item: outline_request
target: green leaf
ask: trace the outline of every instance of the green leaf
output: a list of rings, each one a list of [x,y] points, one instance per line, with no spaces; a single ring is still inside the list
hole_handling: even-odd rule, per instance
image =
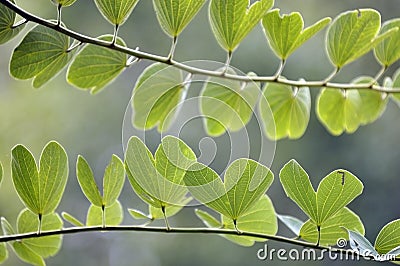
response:
[[[64,220],[68,222],[74,226],[79,227],[83,227],[84,225],[83,223],[76,218],[74,217],[70,214],[66,212],[62,212],[61,214]]]
[[[0,264],[4,263],[8,258],[8,251],[5,243],[1,243],[0,246]]]
[[[393,78],[393,82],[392,87],[400,89],[400,69],[399,69],[394,73]],[[391,93],[391,97],[400,107],[400,93],[393,93],[392,95]]]
[[[287,137],[291,139],[299,139],[305,132],[309,123],[311,106],[311,97],[309,87],[293,88],[290,86],[272,83],[267,83],[263,92],[263,97],[261,97],[259,109],[264,126],[264,133],[271,139],[277,140]]]
[[[344,132],[349,133],[353,133],[357,130],[361,123],[360,112],[363,103],[358,90],[344,90],[325,88],[327,89],[322,89],[317,99],[317,105],[316,109],[318,118],[330,133],[336,136],[340,135]]]
[[[0,5],[0,45],[5,43],[7,42],[16,36],[24,27],[24,25],[21,25],[15,28],[13,28],[14,22],[15,24],[16,13],[4,5]],[[15,4],[15,0],[10,0],[11,2]]]
[[[18,79],[29,79],[34,78],[33,83],[33,87],[38,88],[42,86],[58,74],[69,62],[71,60],[74,53],[68,51],[70,44],[70,38],[66,35],[41,25],[38,25],[31,30],[24,38],[17,48],[16,47],[13,53],[10,64],[10,72],[12,76]]]
[[[51,0],[54,4],[59,5],[63,6],[61,7],[66,7],[70,6],[74,3],[75,3],[76,0]]]
[[[262,23],[266,36],[271,47],[277,56],[283,60],[285,60],[298,48],[317,33],[329,24],[331,20],[330,18],[326,18],[322,19],[306,29],[303,29],[304,23],[302,16],[299,12],[294,12],[287,15],[286,14],[282,16],[279,14],[280,10],[279,9],[275,9],[268,12],[263,18]]]
[[[255,106],[258,100],[260,94],[259,89],[259,84],[253,82],[247,83],[220,78],[213,77],[208,79],[201,92],[200,109],[204,117],[207,134],[214,136],[219,136],[223,134],[228,130],[233,132],[242,129],[250,120]],[[233,69],[229,68],[227,72],[230,74],[237,74]]]
[[[211,0],[209,10],[209,14],[212,31],[221,47],[231,53],[234,51],[241,42],[259,22],[265,14],[273,5],[274,1],[272,0],[259,0],[250,5],[250,0]]]
[[[76,168],[77,178],[83,193],[84,193],[88,200],[94,205],[100,207],[102,207],[103,203],[102,196],[101,196],[92,171],[89,165],[85,159],[81,156],[79,154],[77,161]]]
[[[92,94],[98,93],[103,88],[114,80],[126,67],[127,57],[124,53],[91,44],[87,44],[74,59],[68,70],[67,77],[68,82],[77,87],[77,88],[90,90]],[[113,36],[109,35],[106,35],[98,37],[99,40],[108,41],[112,41]],[[117,44],[126,48],[126,45],[121,38],[117,38]]]
[[[140,220],[144,219],[147,220],[151,220],[151,216],[150,215],[146,215],[146,214],[138,210],[134,209],[128,209],[129,214],[136,220]]]
[[[348,239],[348,235],[346,231],[344,231],[342,227],[357,231],[364,234],[365,230],[362,222],[358,216],[353,212],[349,208],[343,208],[334,215],[321,224],[320,239],[320,245],[336,245],[339,239]],[[314,243],[318,241],[318,235],[317,226],[312,220],[308,220],[301,228],[299,236],[306,241]]]
[[[54,212],[60,201],[64,192],[68,175],[68,161],[66,151],[56,142],[53,141],[48,143],[42,152],[40,159],[40,169],[38,172],[34,157],[23,145],[16,145],[12,151],[12,177],[15,188],[20,198],[28,209],[39,215],[45,215]]]
[[[375,47],[374,53],[376,57],[381,64],[385,66],[389,66],[396,62],[396,61],[400,59],[400,48],[398,44],[400,41],[400,20],[399,18],[393,19],[385,22],[382,26],[380,33],[382,34],[391,30],[397,28],[397,31],[389,37],[385,39]]]
[[[384,254],[387,253],[394,248],[400,246],[400,219],[391,222],[385,225],[380,231],[375,241],[375,248],[380,254]]]
[[[276,235],[278,228],[277,223],[277,219],[275,211],[272,203],[270,199],[267,195],[264,195],[242,216],[237,220],[237,227],[240,231],[257,233],[269,235]],[[266,239],[243,236],[227,235],[223,235],[224,237],[233,242],[243,246],[252,246],[256,242],[265,242]],[[224,228],[231,229],[235,228],[232,220],[222,215],[222,221]]]
[[[169,127],[176,112],[178,104],[184,100],[188,85],[185,85],[183,78],[183,74],[181,70],[159,63],[155,63],[148,67],[141,75],[138,79],[134,89],[132,105],[134,113],[133,122],[134,126],[138,128],[147,130],[157,126],[158,131],[161,132],[166,131]]]
[[[317,198],[316,193],[313,188],[308,175],[298,162],[292,159],[281,169],[280,174],[280,181],[285,191],[286,195],[294,201],[309,217],[315,221],[317,220]]]
[[[300,231],[304,223],[304,222],[295,217],[294,217],[287,215],[279,215],[278,213],[277,217],[280,221],[286,225],[296,236],[298,236],[300,235]]]
[[[341,68],[345,65],[354,61],[368,52],[376,46],[380,42],[394,33],[393,31],[387,32],[377,36],[379,30],[381,25],[381,17],[378,11],[371,9],[359,9],[357,10],[345,12],[336,17],[328,29],[326,43],[328,55],[331,61],[336,67]]]
[[[199,209],[196,209],[195,212],[196,215],[207,227],[212,228],[221,228],[222,226],[221,222],[219,221],[207,212]]]
[[[238,159],[231,164],[226,171],[224,177],[224,184],[218,174],[208,167],[200,163],[193,164],[186,173],[184,180],[194,198],[216,211],[230,218],[235,221],[246,213],[258,200],[266,191],[272,183],[273,177],[273,173],[266,167],[253,160],[247,159]]]
[[[114,204],[110,206],[105,208],[105,214],[104,212],[105,220],[105,225],[110,226],[116,226],[120,224],[123,220],[123,211],[121,203],[117,200]],[[101,207],[98,207],[94,205],[91,205],[88,211],[87,216],[87,226],[98,226],[103,225],[103,212]]]
[[[19,258],[23,261],[32,265],[40,266],[44,266],[46,265],[42,257],[26,246],[25,244],[16,241],[11,244],[11,245],[18,258]]]
[[[169,205],[179,205],[185,197],[187,193],[187,189],[184,185],[182,180],[188,167],[195,162],[196,157],[192,150],[184,142],[173,136],[165,136],[162,140],[155,154],[155,159],[144,143],[137,137],[132,137],[129,141],[125,159],[126,169],[129,180],[134,190],[144,201],[157,208],[165,207]]]
[[[113,155],[111,160],[105,171],[103,182],[103,206],[110,206],[114,204],[117,200],[120,195],[125,181],[125,176],[124,165],[119,156]]]
[[[154,8],[156,12],[157,17],[160,24],[165,33],[171,37],[177,37],[184,29],[190,22],[199,11],[206,1],[207,0],[173,0],[169,1],[161,0],[153,0]]]
[[[27,247],[40,256],[44,258],[50,257],[56,255],[61,248],[62,240],[62,235],[55,235],[53,236],[49,236],[38,238],[33,238],[21,240],[20,242],[27,246]],[[18,234],[36,232],[39,225],[38,219],[36,215],[27,209],[24,209],[19,215],[17,221]],[[57,230],[63,228],[63,223],[59,215],[55,213],[51,213],[51,214],[43,216],[42,221],[41,227],[43,231]]]
[[[99,10],[101,13],[111,24],[116,25],[122,25],[127,19],[137,4],[139,0],[95,0],[96,5]]]

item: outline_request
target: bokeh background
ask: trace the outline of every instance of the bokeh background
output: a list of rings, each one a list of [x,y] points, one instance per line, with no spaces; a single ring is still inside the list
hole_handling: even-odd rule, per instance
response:
[[[65,80],[65,71],[40,90],[33,89],[30,81],[18,81],[10,77],[8,69],[9,59],[13,49],[21,40],[22,35],[0,48],[0,158],[5,168],[5,176],[0,192],[0,214],[14,224],[18,213],[23,207],[13,188],[10,170],[10,149],[19,142],[30,148],[37,157],[47,141],[57,140],[65,147],[69,155],[70,175],[65,194],[58,210],[69,212],[84,221],[89,204],[78,186],[75,174],[75,164],[78,153],[85,156],[93,168],[98,180],[102,177],[104,169],[113,153],[122,157],[122,123],[135,81],[149,62],[142,62],[127,70],[113,83],[96,96],[72,87]],[[344,168],[354,172],[365,184],[365,192],[349,206],[361,216],[366,228],[366,235],[372,242],[383,225],[400,217],[399,171],[400,149],[398,138],[400,134],[400,109],[395,103],[390,102],[384,115],[375,123],[361,128],[354,134],[332,137],[317,120],[313,106],[310,124],[304,136],[297,141],[285,140],[277,142],[275,158],[271,167],[276,176],[283,165],[292,158],[298,160],[311,176],[312,183],[316,186],[322,177],[334,169]],[[249,248],[240,247],[220,237],[212,235],[184,235],[141,233],[89,233],[65,237],[61,252],[56,256],[47,260],[48,265],[222,265],[262,265],[272,263],[276,265],[351,265],[355,263],[342,261],[302,262],[259,261],[255,254],[264,244],[258,244]],[[276,0],[275,6],[284,12],[301,11],[307,26],[325,16],[334,17],[344,10],[366,7],[375,8],[381,12],[383,21],[400,16],[398,0],[377,1],[373,0],[334,1],[322,0]],[[162,55],[169,54],[170,40],[158,25],[151,1],[141,0],[130,18],[120,30],[120,35],[130,47],[138,46],[143,50]],[[225,62],[225,54],[214,39],[208,24],[206,5],[180,37],[175,58],[181,61],[204,59]],[[333,70],[324,51],[324,33],[319,33],[289,59],[284,75],[292,79],[322,79]],[[234,55],[232,64],[244,72],[253,71],[260,75],[273,75],[279,62],[268,47],[260,25],[246,38]],[[92,0],[78,0],[73,6],[64,10],[63,19],[68,27],[93,37],[112,32],[112,26],[107,23],[97,10]],[[348,81],[359,75],[373,75],[380,69],[371,53],[344,69],[334,80],[339,81]],[[277,212],[297,216],[305,221],[306,217],[294,203],[286,197],[277,177],[268,192],[275,205]],[[45,18],[56,18],[56,10],[49,0],[17,0],[18,4],[30,11]],[[174,226],[201,226],[202,224],[195,216],[192,208],[187,208],[169,221]],[[147,211],[145,206],[133,193],[127,181],[120,199],[125,208],[135,208]],[[200,123],[185,128],[185,140],[199,153],[196,142],[204,132]],[[4,265],[25,265],[10,252],[10,258]],[[292,248],[292,246],[270,241],[269,248]],[[257,123],[253,119],[246,129],[258,131]],[[135,224],[134,220],[125,212],[124,224]],[[223,154],[216,154],[222,165],[215,164],[215,169],[223,169]],[[279,234],[292,236],[284,226],[280,224]],[[226,135],[215,140],[217,144],[225,141]],[[387,74],[391,75],[399,64],[391,67]],[[256,138],[252,145],[257,148],[260,139]],[[313,100],[318,91],[313,89]]]

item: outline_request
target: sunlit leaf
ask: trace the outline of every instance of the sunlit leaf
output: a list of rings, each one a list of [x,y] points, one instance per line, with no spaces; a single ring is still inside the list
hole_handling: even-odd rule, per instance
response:
[[[212,30],[220,46],[229,52],[233,52],[241,42],[259,22],[264,15],[273,6],[274,0],[259,0],[250,5],[250,0],[211,0],[209,10],[210,21]]]
[[[334,215],[321,224],[320,228],[320,244],[325,245],[334,245],[338,244],[338,240],[343,239],[348,239],[348,235],[346,231],[342,227],[357,231],[363,234],[365,232],[363,224],[358,216],[353,212],[349,208],[343,208]],[[318,233],[316,224],[309,219],[301,228],[299,235],[301,238],[309,242],[315,243],[318,239]]]
[[[95,0],[96,5],[99,10],[102,14],[111,24],[116,25],[122,25],[126,20],[129,16],[135,7],[139,0]]]
[[[357,9],[359,10],[349,11],[342,13],[334,19],[328,30],[327,34],[326,43],[328,55],[331,61],[336,67],[340,68],[364,55],[372,49],[383,40],[393,34],[393,30],[385,32],[378,36],[377,35],[380,29],[381,21],[381,17],[378,11],[371,9]]]
[[[157,17],[160,24],[165,33],[172,37],[177,37],[184,29],[190,22],[198,12],[207,0],[173,0],[169,1],[161,0],[153,0],[154,8],[156,12]]]
[[[76,167],[76,175],[80,186],[83,192],[89,201],[94,205],[100,207],[102,207],[103,202],[102,197],[100,194],[98,187],[95,181],[93,173],[89,165],[85,159],[81,156],[78,156]]]
[[[242,129],[250,120],[255,106],[259,98],[259,84],[252,82],[246,83],[220,78],[213,77],[208,79],[201,92],[200,108],[205,120],[205,125],[207,133],[212,136],[218,136],[224,134],[226,130],[234,132]],[[234,70],[230,68],[226,71],[230,74],[236,74]]]
[[[389,37],[384,40],[376,46],[374,51],[376,57],[381,64],[385,66],[389,66],[396,62],[396,61],[400,59],[400,47],[398,44],[400,41],[400,20],[398,17],[397,19],[393,19],[385,22],[382,26],[380,33],[384,33],[392,29],[397,28],[397,32],[393,34]]]
[[[18,258],[19,258],[23,261],[32,265],[39,266],[44,266],[46,265],[42,257],[26,246],[25,244],[16,241],[11,244],[11,245]]]
[[[62,212],[61,214],[64,220],[68,222],[74,226],[80,227],[84,226],[84,224],[76,218],[74,217],[70,214],[66,212]]]
[[[387,253],[394,248],[400,246],[400,219],[391,222],[385,225],[380,231],[375,241],[375,247],[377,251],[381,254],[383,254]]]
[[[150,215],[146,215],[146,214],[139,210],[133,209],[128,209],[129,214],[136,220],[143,220],[141,219],[149,220],[151,219]]]
[[[264,131],[269,138],[277,140],[287,137],[294,139],[300,138],[304,133],[307,128],[310,119],[311,101],[310,91],[308,87],[294,88],[290,86],[283,85],[272,83],[267,83],[264,89],[259,108],[261,117],[264,125]]]
[[[61,248],[62,240],[62,235],[55,235],[53,236],[48,236],[39,238],[35,238],[25,239],[20,242],[24,244],[30,249],[41,257],[45,258],[53,256],[57,254]],[[27,209],[25,209],[20,213],[18,217],[17,222],[18,234],[26,233],[37,232],[38,227],[39,223],[37,216],[33,213]],[[42,231],[58,230],[63,228],[63,223],[61,219],[57,213],[53,213],[48,215],[43,216],[41,227]]]
[[[15,28],[13,28],[14,22],[15,24],[16,13],[4,5],[0,5],[0,44],[3,44],[7,42],[16,36],[24,27],[24,25],[19,26]],[[15,4],[15,0],[10,0],[11,2]]]
[[[0,246],[0,263],[4,263],[8,258],[8,251],[5,243],[1,243]]]
[[[19,196],[28,209],[39,215],[45,215],[54,212],[60,201],[64,192],[68,175],[68,161],[66,151],[56,142],[53,141],[48,143],[42,152],[40,159],[40,170],[38,171],[34,158],[30,152],[22,145],[15,146],[12,151],[12,177],[15,188]]]
[[[247,159],[238,159],[231,164],[226,171],[224,177],[224,184],[218,174],[208,167],[199,163],[193,164],[186,173],[184,180],[189,190],[195,199],[227,217],[235,221],[246,213],[258,200],[266,191],[272,183],[273,177],[273,173],[266,167],[253,160]]]
[[[358,90],[344,90],[325,88],[327,89],[322,89],[317,99],[317,105],[316,109],[318,118],[330,133],[336,136],[340,135],[344,132],[351,134],[355,132],[361,124],[360,111],[363,103],[360,94]]]
[[[222,225],[220,221],[219,221],[207,212],[199,209],[196,209],[195,212],[196,215],[207,227],[212,228],[222,228]]]
[[[156,126],[159,132],[162,132],[168,129],[177,110],[177,106],[184,98],[186,94],[188,85],[185,85],[183,78],[183,74],[181,70],[162,64],[156,63],[148,67],[141,75],[138,79],[134,89],[132,102],[134,114],[133,121],[134,126],[139,128],[148,130]]]
[[[68,51],[70,44],[70,38],[66,35],[44,26],[38,25],[31,30],[24,38],[20,44],[15,49],[12,56],[10,64],[10,72],[13,77],[20,79],[29,79],[34,78],[33,83],[33,87],[38,88],[42,86],[58,74],[67,64],[71,60],[74,53]]]
[[[120,224],[123,220],[123,209],[121,203],[117,200],[114,204],[110,206],[105,208],[104,217],[105,215],[105,225],[110,226],[115,226]],[[89,208],[87,215],[87,226],[99,226],[103,224],[103,212],[101,207],[98,207],[92,204]]]
[[[330,18],[326,18],[322,19],[304,30],[304,22],[300,12],[294,12],[287,15],[280,16],[278,8],[270,11],[263,17],[262,24],[269,43],[272,49],[279,58],[285,60],[298,48],[322,29],[328,25],[331,20]]]
[[[68,70],[67,77],[68,82],[77,87],[77,88],[90,90],[90,92],[94,94],[99,92],[103,88],[110,83],[126,68],[127,54],[103,47],[90,44],[87,44],[74,59]],[[110,41],[114,38],[110,35],[99,36],[99,40]],[[121,38],[117,38],[117,44],[126,48],[126,45]]]

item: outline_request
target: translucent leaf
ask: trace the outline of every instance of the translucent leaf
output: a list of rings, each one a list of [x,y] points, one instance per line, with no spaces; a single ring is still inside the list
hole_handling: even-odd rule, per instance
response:
[[[400,219],[391,222],[385,225],[380,231],[375,241],[375,247],[377,251],[381,254],[384,254],[399,246],[400,246]]]
[[[74,226],[81,227],[85,226],[84,225],[83,223],[76,218],[74,217],[70,214],[66,212],[62,212],[61,214],[64,220],[68,222]]]
[[[250,0],[227,0],[223,1],[219,0],[212,0],[210,3],[209,14],[211,26],[213,32],[220,46],[229,52],[233,52],[241,42],[259,22],[265,14],[273,5],[274,1],[272,0],[259,0],[250,5]]]
[[[174,0],[170,1],[160,0],[153,0],[154,8],[156,12],[157,17],[160,24],[165,33],[171,37],[177,37],[184,29],[190,22],[198,12],[207,0]]]
[[[219,221],[207,212],[199,209],[196,209],[195,212],[196,216],[208,227],[213,228],[221,228],[222,226],[221,222]]]
[[[289,86],[271,83],[267,83],[263,92],[263,96],[260,101],[260,113],[264,126],[265,133],[269,138],[277,140],[287,137],[291,139],[299,139],[305,132],[309,123],[311,106],[311,97],[309,87],[293,88]]]
[[[11,245],[18,258],[19,258],[23,261],[32,265],[40,266],[44,266],[46,265],[42,257],[26,246],[25,244],[16,241],[11,244]]]
[[[345,170],[341,169],[332,172],[322,179],[318,187],[316,195],[317,205],[317,212],[318,216],[316,221],[317,225],[320,225],[335,214],[361,194],[363,190],[363,185],[361,181],[355,176],[351,173]]]
[[[377,257],[379,256],[378,252],[377,252],[369,241],[362,235],[359,232],[347,229],[350,241],[350,245],[352,249],[360,253],[360,254],[369,256],[370,255]]]
[[[69,62],[73,56],[73,52],[67,52],[70,45],[70,38],[66,35],[41,25],[38,25],[31,30],[24,38],[17,48],[16,47],[13,53],[10,64],[10,72],[12,76],[18,79],[29,79],[34,78],[33,83],[33,87],[38,88],[42,86],[56,76]]]
[[[247,83],[214,77],[209,79],[202,89],[200,103],[200,108],[205,120],[205,125],[207,133],[212,136],[219,136],[223,134],[228,130],[233,132],[242,129],[250,120],[255,106],[258,100],[260,94],[259,89],[260,85],[253,82]],[[231,74],[236,74],[234,70],[229,68],[227,72]]]
[[[253,160],[247,159],[238,159],[231,164],[226,171],[224,177],[224,184],[218,174],[208,167],[199,163],[193,164],[186,173],[184,180],[194,198],[211,208],[235,221],[246,213],[253,204],[264,194],[271,184],[273,179],[273,173],[266,167]]]
[[[90,90],[90,92],[94,94],[99,92],[103,88],[114,80],[126,67],[127,55],[123,53],[106,48],[90,44],[87,44],[74,59],[68,70],[67,77],[68,82],[77,87],[77,88]],[[109,35],[99,36],[99,39],[105,41],[112,41],[113,36]],[[117,44],[126,48],[126,45],[121,38],[117,38]]]
[[[304,223],[304,222],[295,217],[294,217],[287,215],[277,215],[277,218],[283,223],[297,236],[301,235],[300,234],[300,231]]]
[[[50,0],[55,4],[60,5],[64,7],[70,6],[74,3],[75,3],[76,0]]]
[[[328,25],[331,20],[330,18],[326,18],[322,19],[306,29],[303,29],[304,23],[302,16],[299,12],[294,12],[287,15],[280,16],[279,9],[275,9],[268,12],[263,18],[262,23],[266,36],[271,47],[277,56],[283,60],[285,60],[298,48],[322,29]]]
[[[77,178],[81,188],[83,192],[89,201],[94,205],[100,207],[102,207],[103,202],[102,197],[100,194],[98,187],[95,181],[93,173],[89,165],[85,159],[81,156],[79,154],[77,161],[76,170],[77,168]]]
[[[169,127],[176,112],[178,104],[183,100],[186,94],[187,88],[184,83],[182,71],[177,69],[160,63],[156,63],[148,67],[141,75],[138,79],[134,89],[132,103],[134,112],[133,123],[135,127],[146,130],[151,129],[156,126],[159,132],[166,131]]]
[[[308,175],[304,169],[298,164],[298,162],[292,159],[281,169],[280,174],[280,181],[285,191],[286,195],[294,201],[309,217],[315,221],[317,220],[317,210],[316,193],[313,188]]]
[[[376,57],[381,64],[385,66],[389,66],[396,62],[396,61],[400,59],[400,48],[398,44],[400,41],[400,31],[398,30],[389,37],[385,39],[380,43],[376,46],[374,51]],[[393,19],[385,22],[382,26],[380,32],[381,34],[396,28],[400,29],[400,20],[398,17],[397,19]]]
[[[275,235],[278,229],[277,220],[276,214],[272,203],[270,199],[267,195],[264,195],[242,216],[237,220],[237,229],[241,231],[257,233],[269,235]],[[256,242],[265,242],[266,239],[243,236],[227,235],[223,235],[224,237],[233,242],[243,246],[252,246]],[[235,228],[232,220],[222,215],[222,221],[224,228],[231,229]]]
[[[196,157],[192,150],[182,141],[172,136],[165,136],[162,140],[155,154],[155,159],[142,141],[138,137],[133,137],[129,140],[125,158],[126,171],[127,171],[129,180],[134,190],[144,201],[157,208],[165,207],[169,205],[179,205],[185,197],[187,189],[184,185],[182,180],[188,167],[195,162]]]
[[[48,143],[42,152],[40,159],[40,169],[38,172],[34,157],[23,145],[16,145],[12,151],[12,177],[15,188],[20,198],[29,210],[39,215],[45,215],[54,212],[60,201],[64,192],[66,183],[68,176],[68,161],[66,151],[56,142],[53,141]]]
[[[120,224],[123,220],[123,211],[121,203],[117,200],[114,204],[110,206],[105,208],[104,217],[105,215],[105,225],[110,226],[115,226]],[[89,208],[87,215],[87,226],[99,226],[103,224],[103,212],[101,207],[98,207],[92,204]]]
[[[8,258],[8,251],[5,243],[1,243],[0,246],[0,264],[5,262]]]
[[[16,36],[24,27],[24,25],[21,25],[15,28],[11,27],[15,24],[16,13],[4,5],[0,5],[0,44],[3,44],[7,42]],[[13,0],[9,0],[10,2],[15,3],[15,1]]]
[[[328,29],[326,43],[328,55],[331,61],[336,67],[340,68],[349,63],[357,59],[371,50],[380,42],[394,33],[393,31],[387,32],[377,37],[381,23],[381,17],[378,11],[371,9],[359,9],[357,10],[345,12],[336,17]]]
[[[102,14],[111,24],[116,25],[122,25],[126,20],[129,16],[135,7],[139,0],[95,0],[96,5],[99,10]]]
[[[120,158],[115,155],[113,155],[111,160],[105,171],[103,182],[103,206],[110,206],[116,202],[121,193],[125,180],[125,174],[124,167],[123,163]]]
[[[322,89],[317,99],[317,105],[316,109],[318,118],[330,133],[336,136],[340,135],[344,132],[349,133],[353,133],[357,130],[361,123],[360,112],[363,103],[358,90],[343,90],[326,88],[328,89]]]
[[[55,235],[53,236],[49,236],[38,238],[33,238],[21,240],[20,242],[27,246],[30,249],[41,257],[46,258],[57,254],[61,248],[62,240],[62,235]],[[26,233],[37,232],[38,227],[39,223],[37,216],[33,213],[27,209],[24,209],[19,215],[17,220],[18,234]],[[57,213],[53,213],[48,215],[43,216],[41,225],[42,231],[58,230],[63,228],[63,223],[61,219]]]
[[[150,215],[146,215],[146,214],[138,210],[134,209],[128,209],[129,214],[135,219],[138,220],[144,219],[149,220],[151,219]]]
[[[342,227],[357,231],[363,234],[365,232],[363,224],[358,216],[353,212],[349,208],[343,208],[334,215],[321,224],[320,229],[320,245],[337,245],[340,239],[348,239],[348,235],[346,231]],[[306,241],[314,243],[318,241],[318,233],[316,224],[309,219],[301,228],[299,236]]]

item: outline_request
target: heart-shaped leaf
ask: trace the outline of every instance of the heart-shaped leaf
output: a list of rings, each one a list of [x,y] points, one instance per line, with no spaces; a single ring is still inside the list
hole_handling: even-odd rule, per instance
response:
[[[211,136],[219,136],[223,134],[228,130],[233,132],[242,129],[250,120],[255,106],[259,98],[259,84],[253,82],[247,83],[243,83],[226,79],[213,77],[213,78],[208,79],[201,92],[200,104],[200,108],[205,120],[205,125],[207,133]],[[231,74],[236,74],[234,70],[229,68],[227,72]]]
[[[280,170],[280,180],[287,195],[289,197],[310,217],[312,221],[317,227],[321,227],[323,223],[333,216],[342,209],[359,195],[362,193],[363,185],[359,179],[349,172],[341,169],[333,171],[324,178],[323,178],[318,187],[317,192],[314,191],[307,174],[295,160],[291,160]]]
[[[98,93],[103,88],[114,80],[126,67],[127,55],[121,52],[115,51],[104,47],[88,44],[81,51],[74,59],[68,70],[67,77],[67,81],[78,88],[90,90],[93,94]],[[98,38],[101,40],[106,41],[110,41],[114,38],[110,35],[105,35]],[[121,38],[117,38],[117,44],[125,47],[126,45]]]
[[[391,30],[383,33],[377,37],[381,24],[381,17],[378,11],[371,9],[359,9],[357,10],[345,12],[336,17],[328,29],[326,41],[326,44],[328,55],[331,61],[336,67],[340,68],[364,55],[386,38],[395,33],[395,30]]]
[[[13,27],[15,22],[16,14],[16,13],[4,5],[0,5],[0,44],[3,44],[7,42],[16,36],[24,27],[24,25],[21,25],[17,27]],[[10,0],[11,2],[15,4],[15,0]]]
[[[399,246],[400,246],[400,219],[391,222],[385,225],[380,231],[375,241],[375,248],[380,254],[384,254]]]
[[[327,89],[322,89],[317,99],[317,105],[316,109],[318,118],[330,133],[336,136],[340,135],[344,132],[349,133],[353,133],[357,130],[361,123],[360,112],[363,103],[358,90],[344,90],[325,88]]]
[[[303,29],[304,23],[302,16],[299,12],[295,12],[281,16],[279,13],[280,9],[275,9],[270,11],[263,17],[262,24],[270,46],[277,56],[283,60],[285,60],[298,48],[322,29],[328,25],[331,20],[330,18],[326,18],[322,19],[306,29]]]
[[[385,22],[382,26],[380,33],[382,34],[396,28],[399,29],[389,37],[385,39],[376,46],[374,51],[375,55],[378,60],[382,65],[387,67],[391,65],[400,59],[400,48],[398,44],[400,41],[400,19],[396,18],[398,19],[393,19]]]
[[[33,83],[33,87],[38,88],[42,86],[58,74],[69,62],[71,60],[74,53],[68,50],[70,45],[70,39],[68,36],[54,30],[41,25],[38,25],[31,30],[24,38],[20,44],[15,49],[12,56],[10,64],[10,72],[12,76],[18,79],[29,79],[34,78]]]
[[[176,137],[166,136],[162,140],[155,154],[154,158],[144,143],[137,137],[133,137],[129,140],[125,158],[125,165],[129,180],[135,192],[147,203],[157,208],[167,207],[169,205],[179,205],[185,197],[188,189],[184,186],[183,179],[187,168],[196,161],[196,157],[192,150],[182,141]]]
[[[140,129],[145,129],[147,130],[157,126],[158,131],[162,132],[168,129],[177,110],[176,106],[184,99],[188,87],[185,84],[182,71],[172,67],[167,67],[167,65],[156,63],[147,68],[138,79],[134,89],[132,102],[134,114],[133,121],[134,126]]]
[[[273,5],[274,1],[272,0],[259,0],[250,5],[250,0],[211,0],[209,10],[209,14],[212,31],[221,47],[231,53],[234,51],[241,42],[259,22],[265,14]]]
[[[116,25],[122,25],[126,20],[129,16],[137,4],[139,0],[95,0],[96,5],[99,10],[101,13],[111,24]]]
[[[290,86],[272,83],[267,83],[263,92],[263,97],[261,97],[259,108],[261,117],[264,125],[264,133],[271,139],[277,140],[287,137],[294,139],[300,138],[304,133],[307,128],[310,117],[311,103],[311,97],[309,87],[293,88]]]
[[[159,23],[166,34],[172,37],[177,37],[185,28],[199,11],[206,1],[207,0],[174,0],[170,1],[160,0],[153,0],[154,7]]]
[[[125,179],[125,175],[123,162],[114,154],[109,164],[105,170],[103,181],[103,196],[101,196],[92,171],[89,165],[83,157],[79,155],[77,162],[77,175],[78,181],[81,187],[83,192],[90,202],[94,205],[98,207],[108,207],[114,204],[117,200],[121,192]]]
[[[68,176],[68,161],[66,151],[56,142],[52,141],[46,145],[42,152],[40,159],[40,170],[38,171],[35,160],[31,153],[22,145],[15,146],[12,150],[12,177],[15,188],[20,198],[28,209],[39,216],[49,214],[55,211],[62,197]]]
[[[323,222],[321,226],[320,237],[320,243],[323,245],[336,245],[340,239],[348,239],[348,235],[343,229],[342,227],[357,231],[363,234],[365,232],[363,224],[359,217],[353,212],[349,208],[343,208],[330,218]],[[318,239],[318,233],[316,224],[312,221],[308,220],[301,228],[299,235],[304,240],[315,243]]]
[[[271,184],[273,179],[273,173],[266,167],[253,160],[247,159],[238,159],[231,164],[226,171],[224,177],[224,184],[218,174],[208,167],[200,163],[193,164],[188,170],[184,178],[184,182],[195,199],[227,217],[231,219],[235,222],[248,211],[251,206],[255,204],[258,200],[264,194]]]
[[[121,204],[118,200],[114,202],[114,204],[105,208],[103,214],[103,209],[100,207],[93,205],[90,206],[87,215],[87,226],[102,226],[100,225],[114,226],[119,225],[123,220],[123,209]],[[105,221],[103,221],[103,217],[105,217]]]

